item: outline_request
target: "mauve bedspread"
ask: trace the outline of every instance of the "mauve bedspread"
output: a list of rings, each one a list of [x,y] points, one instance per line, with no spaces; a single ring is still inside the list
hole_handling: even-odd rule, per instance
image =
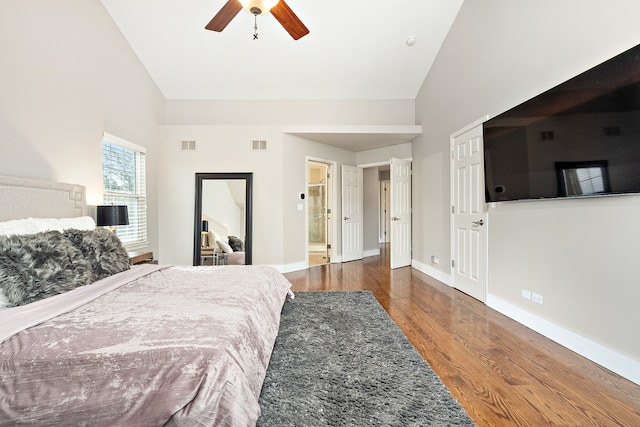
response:
[[[254,425],[260,413],[258,399],[279,325],[281,309],[291,284],[273,268],[253,266],[225,266],[221,267],[171,267],[163,269],[148,268],[143,275],[119,287],[113,285],[113,276],[107,285],[116,288],[87,303],[15,334],[0,344],[0,426],[38,425],[49,426],[160,426],[171,420],[171,426],[239,426]],[[65,297],[72,299],[80,288],[58,297],[58,302],[64,306]],[[83,288],[102,286],[102,281]]]

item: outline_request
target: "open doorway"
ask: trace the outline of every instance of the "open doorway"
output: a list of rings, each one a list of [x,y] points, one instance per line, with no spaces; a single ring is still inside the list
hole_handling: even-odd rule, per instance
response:
[[[331,220],[333,196],[332,191],[332,164],[313,160],[307,160],[307,206],[308,218],[307,216],[308,232],[307,236],[308,244],[308,265],[312,266],[331,263],[331,246],[332,235]]]
[[[394,269],[411,265],[412,254],[411,231],[411,160],[392,158],[389,164],[384,164],[366,167],[364,175],[364,222],[363,226],[364,242],[364,256],[371,256],[383,251],[389,251],[390,267]]]

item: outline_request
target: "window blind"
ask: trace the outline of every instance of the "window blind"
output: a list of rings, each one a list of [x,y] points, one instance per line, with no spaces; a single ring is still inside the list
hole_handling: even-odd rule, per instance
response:
[[[103,157],[103,204],[125,205],[128,207],[129,225],[116,227],[116,233],[127,249],[134,249],[147,246],[147,215],[146,192],[146,175],[145,152],[144,148],[112,136],[105,134],[102,147]]]

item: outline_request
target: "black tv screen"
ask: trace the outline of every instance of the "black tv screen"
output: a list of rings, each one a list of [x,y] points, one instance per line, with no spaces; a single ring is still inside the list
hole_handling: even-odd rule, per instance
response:
[[[640,45],[631,49],[519,105],[485,122],[483,126],[485,178],[485,202],[626,194],[640,192]]]

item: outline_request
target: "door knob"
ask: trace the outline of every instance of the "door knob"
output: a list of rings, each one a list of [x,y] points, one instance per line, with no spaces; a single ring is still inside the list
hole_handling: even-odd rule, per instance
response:
[[[394,216],[394,217],[391,218],[393,222],[394,221],[398,221],[401,219],[399,218]]]
[[[472,226],[476,227],[478,226],[482,226],[484,223],[482,219],[481,219],[477,221],[473,221],[472,224],[471,222]]]
[[[350,219],[350,218],[345,216],[344,219],[345,221]]]

